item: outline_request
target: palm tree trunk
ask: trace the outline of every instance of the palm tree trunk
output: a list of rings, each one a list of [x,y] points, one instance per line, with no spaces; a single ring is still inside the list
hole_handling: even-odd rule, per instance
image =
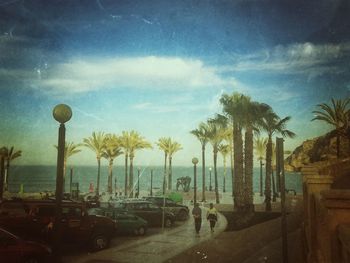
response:
[[[271,135],[269,135],[268,142],[266,148],[266,167],[265,186],[265,203],[266,207],[265,210],[267,211],[271,211],[271,169],[272,149],[272,140]]]
[[[224,156],[223,159],[223,167],[224,165],[223,169],[224,167],[223,180],[223,191],[225,194],[226,190],[226,177],[227,173],[226,168],[226,156]]]
[[[237,211],[243,211],[244,209],[244,186],[243,175],[244,171],[243,166],[243,148],[242,133],[241,128],[237,125],[235,126],[234,149],[234,164],[235,186],[235,207]]]
[[[129,156],[130,162],[129,179],[129,186],[130,192],[129,197],[131,197],[131,199],[134,195],[133,178],[133,159],[134,157],[131,153]]]
[[[125,157],[125,183],[124,196],[127,197],[128,195],[128,155],[126,152]]]
[[[113,191],[112,188],[113,188],[112,185],[113,169],[112,170],[113,166],[113,159],[111,158],[109,162],[109,168],[108,183],[108,191],[111,195]]]
[[[98,167],[97,180],[96,195],[97,196],[99,196],[99,192],[100,180],[100,158],[97,158]]]
[[[260,161],[260,196],[263,196],[263,175],[262,168],[263,166],[261,158]]]
[[[168,183],[168,189],[171,190],[172,190],[172,156],[169,155],[169,168]]]
[[[231,138],[229,145],[230,143],[230,157],[231,171],[231,175],[232,191],[232,195],[234,203],[235,206],[234,195],[235,197],[234,190],[235,189],[234,186],[235,186],[234,179],[234,154],[233,156],[234,148],[233,150],[234,146],[232,145],[234,145],[233,141],[234,137],[234,128],[232,131],[232,140]]]
[[[163,183],[163,195],[165,195],[166,189],[167,172],[167,154],[165,151],[164,164],[164,168]]]
[[[272,184],[272,191],[273,195],[272,198],[272,202],[276,202],[276,196],[277,198],[276,190],[276,186],[275,181],[273,167],[271,172]]]
[[[202,148],[202,201],[203,203],[206,199],[205,194],[205,146],[203,143]]]
[[[220,203],[219,199],[218,184],[217,166],[217,151],[215,148],[214,153],[214,168],[215,184],[215,189],[216,203],[218,204]]]
[[[246,130],[245,137],[245,160],[244,158],[245,166],[244,172],[245,176],[245,206],[247,211],[254,211],[253,196],[253,131],[251,126],[248,126]]]

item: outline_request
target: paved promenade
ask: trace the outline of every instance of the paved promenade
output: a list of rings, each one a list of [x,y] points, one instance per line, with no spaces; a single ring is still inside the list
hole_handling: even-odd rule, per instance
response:
[[[164,262],[198,244],[216,236],[225,230],[227,223],[226,219],[223,215],[219,214],[214,233],[211,233],[209,223],[206,219],[206,214],[207,208],[202,207],[202,226],[199,237],[195,233],[194,221],[192,215],[183,225],[170,229],[166,229],[163,233],[150,236],[131,241],[124,244],[107,249],[99,252],[77,257],[68,257],[63,259],[63,262],[71,263],[93,263],[102,262],[106,263],[119,262],[130,262],[135,263],[140,262],[145,263],[149,262],[156,263]],[[190,206],[190,211],[193,209]],[[118,237],[115,238],[117,241]]]

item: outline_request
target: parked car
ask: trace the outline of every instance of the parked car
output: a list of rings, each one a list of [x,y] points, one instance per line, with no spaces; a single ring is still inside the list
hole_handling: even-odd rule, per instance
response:
[[[52,243],[52,227],[54,223],[56,205],[55,200],[19,200],[11,200],[3,201],[0,205],[0,225],[5,227],[11,231],[20,235],[27,237],[45,240]],[[67,201],[62,201],[62,217],[61,221],[62,235],[62,243],[72,243],[84,245],[88,245],[93,250],[99,250],[108,247],[111,238],[116,230],[116,222],[108,217],[93,215],[89,215],[84,204],[79,202]]]
[[[154,203],[160,207],[163,207],[167,210],[165,211],[172,212],[175,216],[177,221],[178,220],[183,221],[189,218],[189,209],[187,206],[180,204],[177,203],[169,198],[165,198],[160,196],[154,197],[155,196],[151,197],[145,197],[144,199],[148,201],[150,201]]]
[[[148,222],[142,218],[136,215],[123,212],[122,213],[119,209],[111,208],[92,208],[88,210],[89,215],[90,214],[101,215],[109,217],[117,221],[118,223],[118,227],[117,232],[120,233],[132,233],[136,235],[140,235],[141,236],[146,234],[148,225]]]
[[[149,201],[143,200],[137,199],[139,200],[125,200],[115,203],[115,207],[118,211],[122,211],[137,215],[147,221],[150,227],[162,226],[163,222],[163,214],[164,216],[164,227],[171,227],[174,223],[175,219],[175,215],[172,213],[164,210],[155,204]]]
[[[18,236],[0,227],[0,262],[16,262],[20,263],[21,262],[25,263],[34,262],[51,262],[52,252],[51,248],[46,245],[33,241],[25,240]]]

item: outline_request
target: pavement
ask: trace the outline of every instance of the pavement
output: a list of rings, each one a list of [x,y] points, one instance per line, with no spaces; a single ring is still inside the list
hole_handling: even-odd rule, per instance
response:
[[[226,229],[227,223],[225,216],[219,213],[218,220],[213,233],[210,230],[209,222],[206,219],[206,214],[207,208],[201,206],[202,210],[202,225],[199,236],[196,236],[194,222],[192,216],[184,223],[172,229],[165,229],[162,233],[153,235],[128,242],[99,252],[86,254],[72,257],[67,257],[63,258],[63,262],[71,263],[95,263],[99,262],[103,263],[122,262],[124,263],[129,262],[135,263],[140,262],[151,262],[153,263],[164,262],[203,242],[207,241],[216,237]],[[190,211],[192,211],[192,207],[190,207]]]

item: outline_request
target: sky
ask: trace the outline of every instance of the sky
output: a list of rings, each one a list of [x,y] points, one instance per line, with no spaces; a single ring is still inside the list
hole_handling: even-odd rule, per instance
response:
[[[296,133],[296,139],[285,139],[285,149],[292,150],[304,141],[322,135],[332,128],[322,122],[310,121],[317,104],[330,102],[331,98],[346,98],[350,93],[350,3],[346,0],[165,0],[151,1],[83,0],[79,1],[57,0],[0,0],[0,145],[22,150],[22,157],[13,162],[25,165],[52,165],[56,163],[57,152],[53,145],[57,144],[58,124],[52,117],[52,111],[56,104],[67,103],[73,111],[73,117],[66,125],[66,138],[68,142],[80,143],[95,131],[119,134],[123,131],[136,130],[155,146],[153,150],[143,150],[136,153],[135,165],[162,165],[163,154],[154,143],[161,137],[171,137],[182,145],[183,149],[174,155],[173,165],[191,165],[191,157],[201,157],[200,143],[189,133],[201,123],[223,111],[218,99],[225,93],[240,92],[259,102],[268,103],[281,118],[291,116],[287,128]],[[71,158],[70,163],[80,165],[96,165],[95,153],[83,147],[82,152]],[[207,163],[212,165],[211,148],[207,145]],[[123,165],[123,156],[116,160],[117,165]]]

